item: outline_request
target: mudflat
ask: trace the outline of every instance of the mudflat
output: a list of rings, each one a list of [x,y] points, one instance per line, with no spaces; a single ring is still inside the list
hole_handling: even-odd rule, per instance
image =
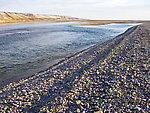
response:
[[[150,91],[149,86],[150,88],[149,74],[150,76],[150,50],[149,52],[150,44],[150,23],[146,23],[141,25],[136,26],[129,29],[124,33],[111,40],[104,42],[89,48],[74,55],[65,59],[52,67],[42,72],[34,74],[35,75],[25,79],[22,79],[18,82],[11,83],[0,90],[0,111],[3,112],[5,111],[10,112],[85,112],[118,112],[149,112],[149,105],[150,101],[149,99]]]

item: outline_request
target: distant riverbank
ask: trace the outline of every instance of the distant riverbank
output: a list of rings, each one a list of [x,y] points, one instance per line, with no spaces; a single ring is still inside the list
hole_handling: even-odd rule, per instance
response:
[[[79,21],[84,19],[82,19],[77,18],[66,16],[53,15],[45,14],[40,14],[24,13],[8,12],[0,12],[0,25],[5,24],[21,23],[26,23],[39,22],[54,21]]]
[[[70,26],[81,26],[94,25],[100,25],[113,24],[134,24],[145,23],[150,22],[150,21],[146,21],[134,20],[85,20],[87,21],[83,21],[79,24],[73,24]]]

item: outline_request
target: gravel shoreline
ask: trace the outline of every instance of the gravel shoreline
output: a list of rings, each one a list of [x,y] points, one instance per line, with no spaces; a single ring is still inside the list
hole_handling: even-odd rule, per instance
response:
[[[94,46],[87,49],[78,53],[73,56],[67,58],[63,61],[44,71],[36,74],[28,78],[20,80],[18,83],[11,83],[3,88],[0,92],[0,112],[22,112],[50,112],[64,112],[68,113],[75,112],[107,112],[145,112],[149,113],[150,101],[150,50],[149,52],[150,44],[150,24],[147,23],[142,25],[136,26],[129,29],[124,33],[111,40],[105,42]]]

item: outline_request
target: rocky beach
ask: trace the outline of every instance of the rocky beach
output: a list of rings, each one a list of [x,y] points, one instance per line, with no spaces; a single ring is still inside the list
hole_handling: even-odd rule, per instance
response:
[[[95,112],[99,113],[108,112],[137,112],[148,113],[150,108],[150,50],[149,52],[150,44],[150,23],[146,23],[130,28],[124,33],[110,40],[103,43],[98,44],[80,52],[72,56],[68,57],[64,60],[44,71],[39,72],[32,76],[22,79],[18,82],[11,83],[0,90],[0,112],[24,112],[35,113],[39,112],[44,113],[55,112],[78,113],[82,112],[84,113]]]

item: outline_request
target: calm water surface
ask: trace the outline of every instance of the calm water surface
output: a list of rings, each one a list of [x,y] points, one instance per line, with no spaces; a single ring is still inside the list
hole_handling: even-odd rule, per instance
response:
[[[73,54],[89,47],[100,42],[102,42],[113,38],[118,35],[122,33],[130,27],[131,27],[135,25],[127,24],[113,24],[97,26],[83,26],[73,27],[68,25],[74,24],[80,22],[45,22],[43,23],[31,23],[23,24],[1,25],[0,28],[0,85],[4,85],[8,83],[16,80],[21,78],[22,77],[34,74],[35,73],[45,69],[52,65],[61,59],[65,57]]]

